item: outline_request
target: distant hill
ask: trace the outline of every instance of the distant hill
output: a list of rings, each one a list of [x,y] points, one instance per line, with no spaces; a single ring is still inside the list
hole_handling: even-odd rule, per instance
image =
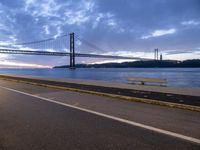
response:
[[[154,67],[163,68],[176,68],[174,67],[181,68],[195,68],[200,67],[200,59],[195,59],[191,60],[179,61],[167,60],[160,61],[160,60],[142,61],[127,62],[119,63],[113,63],[95,64],[76,64],[76,68],[156,68]],[[64,65],[66,66],[56,66],[53,68],[69,68],[69,65]]]

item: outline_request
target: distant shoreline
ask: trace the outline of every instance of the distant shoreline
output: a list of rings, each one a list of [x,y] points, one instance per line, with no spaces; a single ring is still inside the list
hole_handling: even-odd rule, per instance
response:
[[[160,60],[142,61],[126,62],[120,63],[113,63],[95,64],[76,64],[76,68],[200,68],[200,59],[194,59],[192,60],[177,61],[175,60]],[[52,68],[68,68],[71,66],[67,65],[62,65],[64,66],[56,66]]]

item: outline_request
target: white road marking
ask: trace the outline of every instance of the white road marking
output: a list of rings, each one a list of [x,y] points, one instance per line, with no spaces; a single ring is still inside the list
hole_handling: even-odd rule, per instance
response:
[[[155,132],[160,133],[171,136],[181,139],[185,140],[199,144],[200,144],[200,139],[195,138],[188,136],[187,136],[177,133],[165,130],[150,126],[139,123],[132,121],[120,118],[106,114],[98,112],[83,108],[68,104],[61,102],[60,102],[46,98],[31,94],[27,93],[17,90],[6,87],[0,86],[0,88],[1,88],[18,93],[32,97],[57,104],[68,107],[82,111],[93,114],[103,117],[118,121],[124,123],[134,126],[150,130]]]

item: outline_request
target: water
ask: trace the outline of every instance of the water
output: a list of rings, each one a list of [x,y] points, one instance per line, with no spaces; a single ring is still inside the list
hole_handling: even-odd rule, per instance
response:
[[[200,87],[200,68],[79,68],[75,70],[65,69],[9,69],[1,68],[0,70],[0,74],[7,74],[26,75],[41,76],[63,78],[85,79],[96,80],[101,80],[117,82],[127,82],[127,78],[132,77],[142,77],[159,78],[163,78],[167,79],[167,86],[178,87]]]

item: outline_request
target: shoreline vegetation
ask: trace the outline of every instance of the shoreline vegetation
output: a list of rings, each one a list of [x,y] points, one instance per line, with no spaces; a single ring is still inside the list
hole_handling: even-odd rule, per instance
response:
[[[94,64],[76,64],[76,68],[199,68],[200,66],[200,59],[194,59],[190,60],[179,61],[175,60],[158,60],[140,61],[127,62],[119,63],[112,63]],[[64,66],[56,66],[52,68],[68,68],[71,66],[67,65],[62,65]]]

